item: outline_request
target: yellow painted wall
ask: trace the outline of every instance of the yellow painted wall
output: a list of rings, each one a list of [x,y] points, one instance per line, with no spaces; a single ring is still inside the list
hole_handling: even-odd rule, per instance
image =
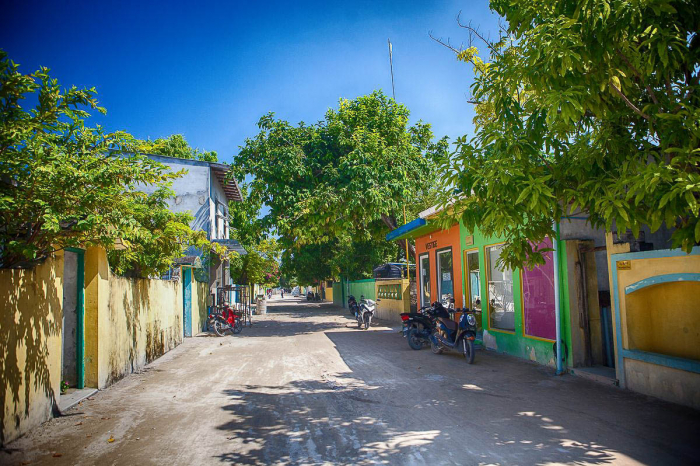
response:
[[[401,322],[400,313],[410,312],[410,304],[409,281],[408,279],[382,280],[375,280],[375,295],[378,299],[377,306],[377,310],[376,314],[378,318],[392,322]],[[389,285],[400,285],[400,296],[398,300],[392,297],[384,297],[380,296],[380,287]]]
[[[58,253],[36,267],[28,270],[0,270],[0,403],[3,409],[0,443],[5,444],[33,427],[50,418],[53,398],[58,401],[60,394],[62,335],[63,269],[63,253]]]
[[[625,287],[647,278],[674,273],[700,273],[700,255],[682,255],[672,257],[631,259],[629,270],[617,269],[618,281],[617,287],[620,310],[622,345],[624,349],[639,350],[695,360],[700,359],[700,285],[696,282],[669,282],[643,288],[625,295]],[[624,358],[626,388],[670,401],[700,408],[700,374]]]
[[[106,312],[101,312],[99,322],[100,341],[99,346],[100,359],[99,376],[99,388],[105,387],[126,375],[141,368],[181,343],[183,338],[182,315],[182,287],[180,282],[160,280],[124,278],[112,275],[109,278],[109,306]]]
[[[105,250],[98,247],[93,247],[86,250],[85,255],[85,317],[84,321],[85,335],[85,387],[100,387],[100,378],[99,371],[100,363],[105,364],[105,356],[100,361],[100,333],[98,329],[102,328],[102,333],[109,337],[108,328],[99,325],[101,311],[107,309],[109,305],[109,277],[110,273]]]
[[[630,359],[626,359],[625,366],[625,376],[628,389],[668,401],[685,405],[700,410],[700,397],[699,378],[698,374],[681,370]]]
[[[195,280],[192,283],[192,336],[196,335],[204,330],[208,317],[208,309],[207,302],[209,290],[209,285],[205,282],[199,282]]]
[[[4,444],[50,418],[54,399],[60,401],[63,288],[63,253],[59,252],[31,270],[0,270],[0,403],[3,408],[0,441]],[[182,320],[183,302],[181,282],[117,277],[110,273],[105,250],[94,246],[85,251],[85,387],[103,388],[160,356],[182,342],[183,334]],[[193,290],[193,331],[200,328],[206,318],[208,284],[194,281]]]
[[[615,244],[613,241],[613,236],[611,232],[606,232],[606,247],[609,282],[609,289],[614,291],[613,277],[612,268],[614,264],[611,256],[614,254],[626,253],[630,251],[630,247],[629,243],[623,243]],[[612,333],[613,331],[613,349],[615,361],[618,360],[617,334],[617,328],[615,302],[614,297],[611,295]],[[616,378],[621,379],[621,368],[616,367]]]
[[[648,287],[627,295],[626,304],[626,348],[658,353],[683,358],[700,360],[700,282],[671,282]]]

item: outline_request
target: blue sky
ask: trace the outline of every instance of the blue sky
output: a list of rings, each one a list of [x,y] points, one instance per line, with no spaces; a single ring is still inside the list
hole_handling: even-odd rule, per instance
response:
[[[470,21],[495,34],[497,20],[485,1],[279,2],[129,2],[17,1],[4,3],[0,45],[28,73],[41,65],[49,67],[62,85],[95,86],[108,115],[92,119],[110,130],[123,129],[140,138],[158,138],[181,132],[193,146],[218,152],[221,161],[229,161],[247,137],[255,136],[257,119],[269,111],[293,123],[318,121],[329,107],[336,107],[339,97],[352,98],[380,89],[391,94],[387,39],[393,40],[396,99],[409,107],[414,121],[420,119],[432,124],[436,135],[454,137],[472,133],[473,110],[466,101],[471,81],[470,68],[456,61],[453,54],[428,38],[428,31],[457,43],[467,39],[466,32],[458,27],[454,18],[461,9],[463,22]]]

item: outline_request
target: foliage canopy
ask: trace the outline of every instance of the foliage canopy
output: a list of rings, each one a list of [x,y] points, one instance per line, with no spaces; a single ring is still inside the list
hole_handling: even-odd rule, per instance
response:
[[[386,250],[385,233],[399,224],[405,204],[411,214],[421,208],[434,193],[435,159],[446,151],[446,140],[434,142],[429,125],[421,122],[409,126],[409,110],[378,91],[352,100],[341,99],[338,109],[328,109],[323,120],[310,126],[302,122],[295,126],[270,114],[263,116],[258,123],[261,132],[254,138],[248,140],[233,163],[233,169],[244,191],[248,192],[248,203],[256,212],[264,205],[269,210],[259,221],[260,230],[275,230],[285,251],[286,269],[308,261],[300,256],[306,251],[316,256],[318,248],[301,248],[305,245],[320,244],[333,249],[353,249],[353,244],[361,244]],[[371,271],[372,263],[362,263],[362,270]],[[392,244],[392,256],[396,255],[398,247]]]
[[[509,266],[542,263],[542,257],[532,247],[554,231],[552,223],[573,212],[584,212],[593,226],[623,231],[629,227],[636,236],[643,224],[655,231],[663,224],[674,229],[673,245],[688,251],[700,240],[699,200],[700,196],[700,94],[699,90],[700,10],[692,0],[648,0],[635,2],[595,0],[561,1],[529,0],[491,0],[491,7],[507,21],[501,38],[495,42],[483,41],[486,61],[479,59],[477,47],[455,51],[460,59],[474,65],[473,99],[477,104],[477,134],[471,141],[460,137],[450,160],[443,166],[445,182],[463,192],[456,209],[467,228],[478,228],[487,235],[505,236],[509,243],[501,258]],[[474,41],[480,39],[479,31],[465,25]]]
[[[167,188],[170,181],[183,173],[170,173],[167,167],[137,153],[133,138],[125,132],[105,132],[101,126],[90,127],[85,124],[91,109],[105,114],[105,109],[98,106],[95,89],[61,88],[44,67],[29,75],[22,74],[5,52],[0,51],[0,218],[0,267],[29,267],[58,250],[68,247],[86,247],[97,245],[107,248],[111,266],[118,273],[142,277],[159,274],[167,270],[174,258],[181,256],[186,246],[209,247],[204,232],[193,232],[189,227],[190,215],[170,213],[166,201],[173,193]],[[151,196],[138,191],[140,184],[156,185],[157,189]],[[114,250],[114,242],[119,239],[127,249]]]
[[[215,151],[203,151],[197,148],[192,148],[182,134],[175,134],[165,138],[158,138],[154,140],[136,140],[135,147],[138,152],[149,154],[160,155],[185,159],[191,159],[210,162],[217,162],[218,156]]]

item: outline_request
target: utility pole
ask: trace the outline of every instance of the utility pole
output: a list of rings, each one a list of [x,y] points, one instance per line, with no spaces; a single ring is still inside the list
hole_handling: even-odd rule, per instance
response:
[[[396,101],[395,90],[394,78],[393,67],[393,47],[389,38],[388,41],[389,53],[390,63],[390,67],[392,87],[392,94],[394,101]],[[405,241],[406,252],[407,270],[407,278],[410,284],[410,264],[409,251],[408,238]],[[404,202],[403,210],[404,216],[404,224],[407,224],[406,211]]]

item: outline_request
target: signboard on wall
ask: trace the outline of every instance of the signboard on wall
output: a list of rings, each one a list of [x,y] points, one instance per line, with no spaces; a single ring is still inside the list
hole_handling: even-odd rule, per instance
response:
[[[430,249],[438,247],[437,246],[437,240],[426,243],[426,249]]]

